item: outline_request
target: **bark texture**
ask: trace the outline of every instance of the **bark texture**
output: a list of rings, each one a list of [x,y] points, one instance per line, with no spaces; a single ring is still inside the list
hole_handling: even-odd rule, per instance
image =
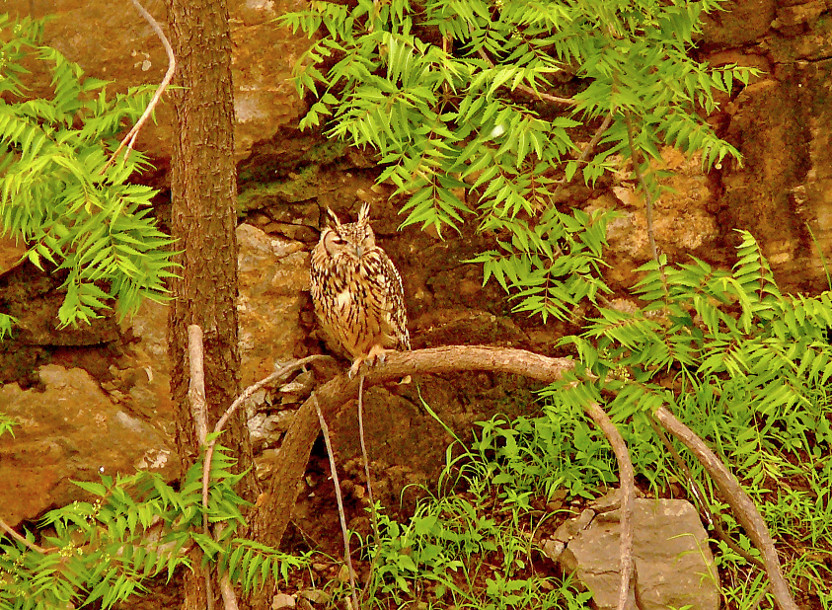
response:
[[[174,85],[181,87],[172,93],[177,122],[172,173],[172,234],[178,240],[180,276],[172,282],[174,299],[169,316],[172,394],[175,401],[177,442],[186,468],[198,454],[199,445],[188,401],[187,326],[198,324],[204,331],[205,374],[209,429],[213,426],[238,393],[240,356],[238,348],[236,209],[236,182],[234,158],[234,113],[231,77],[231,46],[226,0],[166,0],[171,40],[178,63]],[[222,443],[247,446],[243,420],[239,418],[230,426],[230,439],[224,438]],[[250,462],[250,452],[243,452],[239,459]]]
[[[175,407],[176,441],[184,468],[190,467],[199,454],[200,444],[188,397],[189,375],[187,327],[194,323],[204,331],[204,365],[208,428],[212,428],[239,392],[239,362],[237,309],[236,178],[234,156],[234,111],[231,72],[231,42],[226,0],[166,0],[170,39],[178,63],[173,97],[176,122],[172,168],[172,234],[178,241],[180,276],[172,282],[173,300],[168,321],[172,395]],[[207,579],[200,571],[185,573],[185,610],[210,608],[221,590],[215,578]],[[250,444],[241,411],[230,423],[220,443],[234,448],[239,460],[238,467],[247,468],[252,462]],[[241,495],[252,500],[256,494],[254,476],[242,481]]]

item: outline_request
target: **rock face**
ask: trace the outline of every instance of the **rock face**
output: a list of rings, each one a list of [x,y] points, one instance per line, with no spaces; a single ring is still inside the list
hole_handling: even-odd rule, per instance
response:
[[[87,372],[77,368],[68,370],[58,365],[48,365],[40,368],[39,375],[45,390],[22,390],[15,384],[8,384],[0,388],[0,400],[4,414],[17,421],[13,436],[3,435],[0,439],[0,499],[4,520],[13,526],[26,518],[31,518],[50,508],[68,503],[80,495],[78,489],[69,480],[97,480],[100,473],[133,472],[138,468],[160,472],[170,479],[178,473],[178,460],[162,434],[146,423],[114,405]]]
[[[284,361],[305,355],[304,341],[307,334],[301,324],[301,313],[308,300],[309,281],[308,266],[309,253],[303,243],[281,237],[273,237],[247,223],[236,228],[239,247],[238,266],[240,293],[237,304],[240,323],[240,350],[242,357],[242,385],[247,386],[273,372],[276,361]]]
[[[232,70],[235,87],[236,136],[237,154],[240,159],[249,156],[254,142],[270,139],[286,124],[297,118],[306,106],[298,100],[290,79],[292,67],[307,46],[306,38],[278,27],[273,21],[281,14],[302,8],[305,3],[298,0],[230,0],[228,4],[235,47]],[[88,74],[113,81],[118,90],[141,84],[158,85],[167,69],[168,61],[161,43],[151,28],[130,3],[124,5],[103,0],[10,0],[4,3],[4,11],[36,17],[55,16],[47,25],[45,42],[57,48],[72,60],[80,63]],[[172,108],[163,104],[157,112],[158,126],[148,125],[141,135],[138,146],[160,160],[169,159],[172,149]],[[165,4],[160,0],[146,0],[142,4],[164,28],[166,22]]]
[[[832,251],[832,153],[828,126],[832,117],[829,84],[832,73],[832,22],[829,2],[775,2],[771,0],[744,0],[729,3],[731,11],[712,15],[705,31],[705,46],[715,64],[733,62],[762,69],[761,77],[724,106],[724,114],[720,120],[722,134],[744,154],[743,166],[731,162],[714,175],[717,189],[708,206],[714,213],[725,243],[733,243],[728,231],[736,227],[750,230],[762,244],[778,279],[789,290],[820,290],[828,288],[822,259]]]
[[[516,346],[554,355],[558,328],[512,314],[501,290],[492,282],[483,287],[479,267],[464,263],[494,244],[492,240],[464,226],[462,235],[443,241],[412,226],[399,232],[400,217],[387,201],[390,190],[373,184],[378,173],[374,158],[311,133],[299,133],[295,126],[307,107],[296,95],[290,79],[292,66],[308,45],[305,36],[279,27],[273,19],[306,4],[300,0],[228,0],[232,29],[241,225],[238,230],[241,292],[239,303],[244,384],[263,377],[277,361],[321,351],[306,289],[308,251],[318,238],[322,208],[331,206],[343,217],[354,217],[361,201],[373,202],[373,225],[381,243],[402,273],[414,347],[476,342]],[[832,252],[832,150],[830,89],[832,30],[829,1],[737,0],[710,16],[697,53],[717,65],[733,62],[759,67],[764,73],[734,98],[725,97],[721,112],[711,118],[717,130],[739,148],[746,160],[702,173],[698,162],[665,150],[665,164],[678,172],[669,185],[675,190],[656,204],[659,247],[675,261],[693,254],[717,265],[731,265],[734,227],[749,228],[763,245],[785,290],[818,289],[826,282],[819,252]],[[0,244],[0,304],[23,321],[17,343],[0,346],[0,381],[19,381],[3,388],[3,397],[29,400],[26,421],[39,422],[37,394],[19,388],[45,384],[55,400],[76,397],[81,402],[67,409],[73,426],[92,418],[90,405],[97,405],[119,435],[116,413],[131,414],[152,427],[135,427],[140,447],[147,430],[171,434],[164,306],[147,303],[132,321],[120,326],[107,319],[95,327],[72,332],[54,330],[55,283],[24,264],[12,268],[21,252],[18,244]],[[379,461],[430,472],[442,463],[443,431],[417,410],[423,397],[453,429],[466,438],[473,422],[501,412],[511,417],[530,407],[533,389],[517,379],[471,373],[401,388],[376,390],[367,400],[369,453]],[[3,10],[24,15],[57,15],[46,27],[46,41],[82,65],[89,76],[113,80],[112,89],[160,82],[168,64],[163,50],[151,29],[129,5],[108,0],[6,0]],[[14,449],[29,434],[22,426],[13,445],[3,444],[0,488],[29,483],[17,473],[37,468],[44,487],[39,500],[14,510],[30,519],[45,507],[69,498],[65,479],[81,471],[62,468],[79,462],[79,454],[107,449],[99,444],[66,446],[59,429],[26,455]],[[611,283],[632,286],[635,269],[649,257],[643,205],[625,179],[608,192],[576,187],[566,205],[617,208],[623,215],[610,226]],[[148,180],[164,190],[172,140],[170,106],[161,104],[157,125],[146,125],[136,146],[148,151],[159,171]],[[271,449],[287,418],[262,395],[253,427],[262,446]],[[59,394],[47,384],[50,361],[80,375],[73,367],[84,367],[107,394],[100,394],[89,377]],[[353,405],[348,405],[333,426],[338,452],[347,460],[357,449]],[[164,1],[146,0],[145,7],[165,25]],[[133,454],[112,456],[113,463],[129,469],[142,459]],[[92,458],[82,471],[94,476],[98,459]],[[288,392],[276,401],[282,405],[293,402]]]
[[[720,601],[717,572],[706,534],[694,507],[685,500],[651,499],[638,499],[634,500],[633,521],[633,556],[637,582],[631,589],[629,609],[658,610],[687,607],[693,610],[718,610]],[[617,606],[619,580],[618,555],[620,531],[619,510],[596,514],[586,526],[582,523],[587,520],[585,515],[563,525],[556,537],[571,538],[559,558],[560,565],[566,573],[575,573],[580,582],[592,592],[595,605],[599,610],[613,609]],[[571,529],[576,530],[569,535],[564,533]]]

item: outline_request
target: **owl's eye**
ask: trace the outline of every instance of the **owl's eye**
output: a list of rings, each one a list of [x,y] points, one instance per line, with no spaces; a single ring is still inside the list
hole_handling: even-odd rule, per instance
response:
[[[328,230],[323,236],[323,242],[325,247],[330,254],[334,254],[334,249],[343,247],[347,242],[339,235],[335,231]]]

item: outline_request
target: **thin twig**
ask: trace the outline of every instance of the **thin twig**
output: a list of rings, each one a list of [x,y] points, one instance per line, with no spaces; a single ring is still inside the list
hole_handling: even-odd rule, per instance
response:
[[[576,101],[570,98],[565,98],[539,92],[525,85],[518,85],[516,88],[530,95],[546,101],[560,104],[573,106],[576,105]],[[478,52],[479,56],[494,69],[495,65],[482,48]]]
[[[657,263],[659,262],[658,251],[655,238],[653,216],[653,205],[652,196],[640,168],[640,158],[641,156],[635,146],[631,121],[631,116],[629,112],[625,112],[624,114],[629,146],[631,151],[633,165],[635,175],[640,187],[644,194],[645,199],[647,230],[650,247],[653,260]]]
[[[602,123],[596,131],[590,141],[584,148],[577,160],[579,163],[585,161],[592,149],[597,145],[603,135],[611,124],[615,113],[614,109],[609,111],[609,112]]]
[[[782,573],[774,542],[765,522],[755,507],[753,502],[724,464],[699,437],[664,407],[659,407],[655,412],[655,419],[677,439],[688,448],[709,474],[741,524],[752,542],[761,552],[770,584],[771,591],[778,606],[783,610],[797,610],[797,606],[791,594],[789,586]]]
[[[174,75],[176,67],[176,59],[171,45],[159,24],[147,10],[136,0],[130,0],[142,16],[150,25],[162,43],[167,54],[169,63],[167,71],[145,110],[138,120],[125,136],[102,169],[102,173],[113,164],[116,158],[125,147],[128,155],[139,132],[159,101],[163,93],[170,83]]]
[[[331,356],[323,355],[313,355],[287,364],[268,376],[245,389],[238,398],[234,400],[223,415],[218,421],[214,428],[212,437],[208,443],[203,466],[203,482],[202,489],[203,505],[207,510],[208,502],[208,487],[212,458],[218,436],[234,412],[256,392],[260,389],[281,380],[293,372],[314,361],[331,359]]]
[[[611,124],[616,110],[612,109],[607,115],[602,123],[593,135],[593,136],[584,148],[579,156],[575,161],[579,164],[585,162],[588,156],[598,143],[603,135]],[[559,181],[560,182],[550,198],[555,201],[567,184],[565,177]]]
[[[187,329],[188,341],[189,375],[188,398],[196,432],[198,446],[203,449],[206,445],[208,427],[204,380],[204,358],[203,335],[201,327],[195,324],[190,324]],[[207,509],[208,505],[206,487],[203,487],[203,534],[210,535]],[[210,583],[207,584],[210,592]]]
[[[190,324],[187,329],[188,339],[189,377],[188,397],[190,408],[196,431],[198,443],[201,449],[205,447],[208,426],[207,419],[207,406],[205,397],[203,335],[201,327],[195,324]],[[206,594],[207,610],[214,610],[214,599],[211,575],[207,568],[201,566],[196,569],[203,573]],[[203,509],[202,519],[203,533],[207,536],[211,535],[207,511],[207,496],[203,494]]]
[[[614,451],[619,467],[619,479],[621,492],[619,556],[620,562],[618,610],[625,610],[628,602],[631,581],[633,576],[633,560],[632,555],[633,539],[632,516],[634,495],[635,497],[634,470],[625,441],[616,427],[605,411],[597,403],[592,402],[584,409],[604,434]]]
[[[313,391],[311,398],[314,404],[325,443],[328,455],[332,480],[334,485],[339,514],[339,518],[344,544],[344,555],[349,574],[349,579],[351,590],[351,595],[353,606],[353,610],[359,610],[357,591],[355,581],[355,575],[351,559],[349,536],[340,485],[336,467],[335,458],[330,439],[329,430],[318,402],[316,393]]]
[[[200,326],[193,324],[188,326],[188,352],[190,381],[188,391],[188,397],[195,422],[196,436],[200,447],[206,444],[208,428],[206,400],[205,396],[204,371],[203,333]]]
[[[371,508],[371,516],[376,547],[377,551],[374,555],[370,564],[370,571],[367,577],[367,585],[362,591],[361,601],[363,602],[365,594],[367,594],[369,589],[369,584],[372,579],[381,543],[380,531],[376,506],[373,495],[368,453],[366,448],[363,421],[363,403],[364,373],[362,372],[359,384],[358,403],[358,412],[359,438],[367,485],[368,496]]]
[[[518,89],[538,98],[546,101],[566,105],[575,105],[576,103],[573,99],[560,97],[537,91],[525,85],[517,85]]]
[[[360,378],[358,400],[358,417],[360,446],[364,463],[365,476],[367,481],[367,485],[368,495],[370,503],[374,534],[376,538],[376,545],[380,544],[380,533],[376,508],[373,495],[369,463],[369,456],[366,448],[363,421],[363,396],[364,374],[362,373]]]
[[[0,528],[13,538],[31,550],[32,550],[41,554],[48,554],[58,550],[55,548],[50,548],[48,549],[40,546],[30,541],[10,527],[4,520],[0,519]]]

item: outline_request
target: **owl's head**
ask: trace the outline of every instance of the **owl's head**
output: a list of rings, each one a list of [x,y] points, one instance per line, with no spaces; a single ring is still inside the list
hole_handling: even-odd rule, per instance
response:
[[[327,212],[332,221],[331,226],[326,228],[321,234],[320,241],[329,256],[336,257],[345,257],[349,259],[359,260],[366,252],[375,247],[375,237],[369,222],[369,203],[363,203],[357,221],[353,223],[343,224],[331,210],[327,208]]]

